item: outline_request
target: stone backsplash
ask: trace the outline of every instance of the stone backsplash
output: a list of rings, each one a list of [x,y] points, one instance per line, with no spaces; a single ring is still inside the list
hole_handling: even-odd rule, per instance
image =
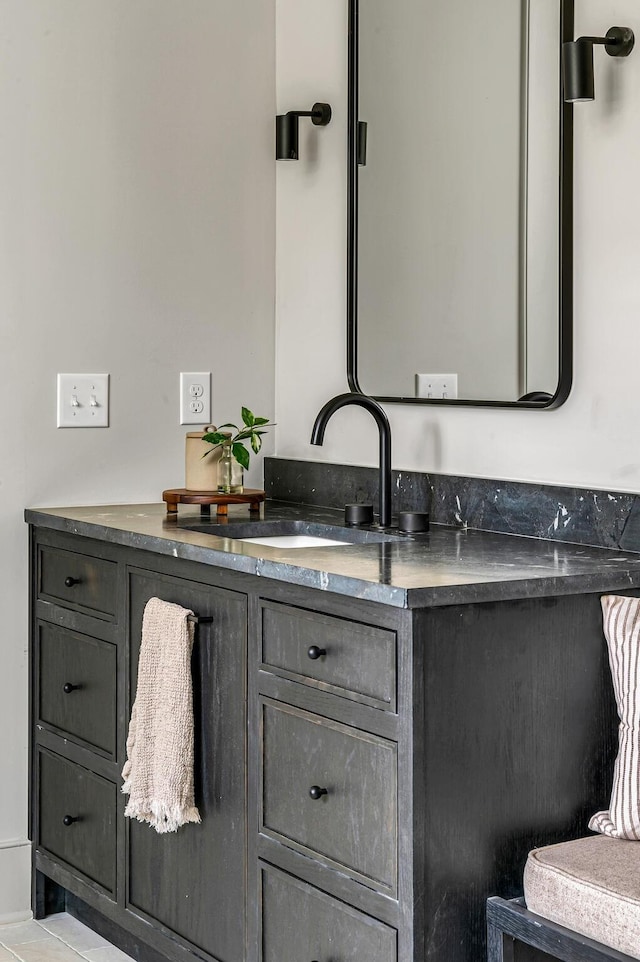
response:
[[[640,553],[640,495],[587,489],[393,470],[392,497],[394,515],[403,510],[428,510],[434,523],[589,545],[593,545]],[[378,471],[373,468],[285,459],[265,458],[265,488],[268,498],[337,508],[355,502],[372,502],[377,513],[378,495]]]

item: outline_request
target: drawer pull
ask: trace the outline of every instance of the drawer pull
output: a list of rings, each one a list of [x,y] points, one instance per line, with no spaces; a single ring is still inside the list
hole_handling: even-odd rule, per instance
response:
[[[314,785],[309,789],[309,793],[310,797],[314,800],[318,800],[324,795],[328,795],[327,789]]]
[[[310,660],[316,660],[321,657],[326,655],[326,649],[319,648],[319,647],[314,645],[309,648],[307,653]]]
[[[66,587],[70,588],[77,584],[81,584],[81,579],[72,577],[73,576],[69,576],[65,578],[64,583]]]
[[[80,690],[82,687],[82,685],[75,685],[69,682],[68,682],[63,685],[63,690],[65,694],[69,694],[75,690]]]
[[[81,820],[80,817],[74,817],[68,814],[63,817],[63,823],[66,827],[70,827],[73,823]]]

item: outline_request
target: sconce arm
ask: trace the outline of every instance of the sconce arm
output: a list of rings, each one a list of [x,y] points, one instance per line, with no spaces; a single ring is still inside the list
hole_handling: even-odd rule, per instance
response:
[[[620,27],[614,26],[608,30],[605,37],[601,37],[585,36],[577,38],[576,43],[583,43],[593,45],[604,45],[606,51],[610,56],[619,57],[625,57],[629,55],[633,49],[635,41],[633,30],[627,27]]]
[[[314,125],[321,126],[325,126],[330,122],[332,115],[331,105],[325,103],[315,103],[310,111],[300,110],[292,110],[287,112],[287,117],[310,117]]]

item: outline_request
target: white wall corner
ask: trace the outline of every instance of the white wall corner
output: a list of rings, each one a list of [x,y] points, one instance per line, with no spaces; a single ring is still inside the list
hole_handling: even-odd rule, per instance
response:
[[[30,905],[31,857],[31,842],[24,840],[0,841],[0,924],[24,921],[31,918],[32,914]]]

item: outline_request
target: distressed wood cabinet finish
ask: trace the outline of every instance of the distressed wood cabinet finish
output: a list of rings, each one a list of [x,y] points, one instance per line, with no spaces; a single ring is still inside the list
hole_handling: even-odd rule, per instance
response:
[[[397,889],[397,748],[395,743],[317,715],[269,700],[261,700],[262,760],[260,831],[352,877],[395,896]]]
[[[394,962],[396,955],[396,934],[395,930],[304,883],[269,866],[261,865],[260,890],[263,921],[263,962],[280,962],[284,959],[307,959],[311,944],[319,958],[345,960],[345,962]]]
[[[284,605],[263,601],[261,605],[262,625],[262,641],[261,662],[264,669],[296,681],[378,708],[396,711],[396,638],[394,632]]]
[[[34,910],[37,916],[66,906],[143,962],[201,959],[207,962],[362,962],[484,962],[486,951],[484,912],[488,895],[519,896],[523,865],[530,847],[585,834],[588,816],[607,802],[617,727],[597,593],[409,610],[373,603],[38,527],[32,530],[32,698],[31,825],[34,842]],[[136,676],[142,609],[152,594],[183,605],[214,620],[198,628],[193,659],[197,800],[204,821],[168,837],[125,819],[120,774]],[[66,680],[81,688],[60,694]],[[82,819],[65,826],[64,813]]]
[[[111,759],[115,759],[117,730],[116,707],[117,673],[117,648],[114,644],[41,621],[35,638],[36,684],[36,709],[38,721],[43,725]]]
[[[190,609],[201,617],[213,617],[212,623],[197,626],[192,662],[192,674],[194,695],[196,801],[202,824],[185,826],[176,833],[161,836],[138,821],[128,820],[127,907],[187,940],[214,958],[236,962],[244,958],[245,920],[244,916],[246,721],[245,711],[247,607],[247,595],[160,574],[134,570],[129,572],[130,692],[135,692],[143,609],[150,597],[157,596]]]
[[[115,817],[115,801],[116,787],[113,783],[86,769],[42,748],[38,750],[36,760],[40,799],[38,843],[45,852],[79,870],[86,878],[113,896],[116,882]]]

